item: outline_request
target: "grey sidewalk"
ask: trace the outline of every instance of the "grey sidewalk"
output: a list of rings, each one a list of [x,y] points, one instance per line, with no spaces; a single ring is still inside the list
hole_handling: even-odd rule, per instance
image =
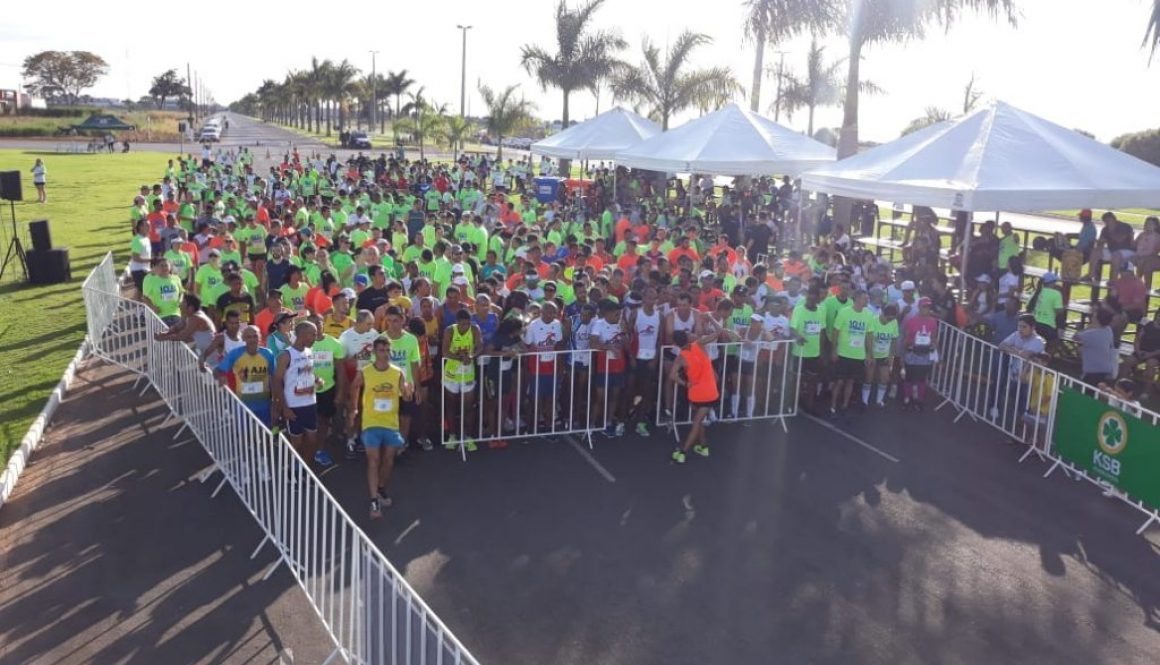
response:
[[[212,500],[209,495],[220,476],[203,485],[193,476],[210,463],[201,446],[186,433],[175,443],[176,424],[159,427],[168,411],[152,390],[139,399],[127,372],[89,361],[58,411],[43,446],[35,453],[10,502],[0,512],[0,664],[140,663],[144,665],[199,663],[320,663],[333,648],[303,594],[283,567],[264,583],[260,578],[274,557],[268,545],[254,561],[247,558],[262,537],[259,528],[229,489]]]

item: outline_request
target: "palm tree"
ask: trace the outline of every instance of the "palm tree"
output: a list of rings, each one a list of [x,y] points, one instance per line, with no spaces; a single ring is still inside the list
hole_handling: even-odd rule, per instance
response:
[[[328,99],[328,105],[332,100],[338,107],[338,125],[346,130],[345,108],[349,99],[357,92],[357,84],[359,69],[352,64],[346,58],[336,65],[330,66],[325,88]],[[330,135],[331,125],[328,114],[327,136]]]
[[[309,102],[311,102],[314,110],[313,131],[321,132],[322,110],[323,99],[327,97],[329,80],[334,64],[328,59],[320,61],[317,56],[312,56],[310,66],[305,72],[306,93]],[[310,116],[308,112],[307,117],[307,127],[310,128]],[[330,124],[328,112],[327,125],[328,133]]]
[[[805,107],[808,111],[808,126],[807,135],[813,136],[815,111],[817,107],[838,105],[844,96],[844,82],[839,72],[846,59],[841,58],[829,63],[825,59],[825,47],[818,44],[816,38],[811,43],[804,77],[800,78],[791,74],[786,76],[787,81],[783,96],[782,105],[790,119],[795,111]],[[860,81],[861,94],[879,94],[883,90],[872,81]]]
[[[455,115],[445,119],[443,125],[443,130],[453,152],[453,156],[461,151],[466,139],[470,134],[473,128],[473,124],[466,118]]]
[[[1017,22],[1014,0],[869,0],[842,0],[831,15],[832,24],[845,35],[849,43],[848,67],[842,131],[838,148],[838,157],[843,158],[856,153],[858,144],[858,114],[860,86],[860,68],[862,53],[866,46],[885,41],[897,41],[922,37],[927,26],[933,23],[948,28],[965,9],[984,11],[993,17],[1004,15],[1012,26]]]
[[[924,115],[911,121],[901,132],[902,137],[925,128],[951,119],[952,115],[949,111],[933,106],[929,106],[924,109]]]
[[[396,118],[401,115],[401,98],[416,82],[412,79],[408,78],[406,68],[397,72],[390,71],[386,78],[386,84],[384,88],[385,95],[393,95],[395,99],[394,117]]]
[[[983,96],[984,92],[976,86],[976,82],[975,75],[972,73],[971,77],[964,89],[963,114],[967,114],[972,111]]]
[[[427,141],[437,142],[439,137],[444,130],[444,121],[447,108],[445,104],[435,108],[425,102],[419,102],[413,110],[413,115],[396,122],[400,129],[409,133],[418,141],[420,150],[420,159],[425,159],[425,146]]]
[[[577,90],[596,87],[599,79],[610,75],[619,63],[614,54],[626,48],[627,42],[615,31],[591,30],[592,17],[605,0],[591,0],[574,10],[568,9],[564,0],[558,0],[555,19],[556,53],[551,53],[539,46],[527,44],[521,47],[521,63],[526,72],[536,78],[544,91],[549,87],[559,88],[563,94],[562,125],[566,130],[570,123],[570,94]],[[568,160],[563,160],[561,166],[562,172],[568,172]]]
[[[1150,61],[1158,46],[1160,48],[1160,0],[1153,0],[1152,7],[1148,22],[1144,39],[1144,45],[1149,47],[1150,51]]]
[[[828,0],[743,0],[742,4],[745,9],[745,19],[743,27],[743,38],[746,43],[752,43],[755,47],[755,57],[752,86],[750,90],[750,109],[756,113],[760,107],[761,86],[765,75],[764,59],[766,43],[792,36],[807,28],[816,31],[824,29]]]
[[[696,48],[712,41],[709,36],[685,30],[678,37],[665,55],[647,37],[642,41],[643,61],[641,65],[628,67],[611,81],[614,99],[630,100],[649,108],[649,114],[659,119],[663,129],[667,130],[672,116],[696,104],[697,100],[715,97],[731,97],[744,90],[728,67],[717,67],[687,71],[691,54]]]
[[[425,86],[420,86],[418,90],[407,93],[408,101],[401,109],[400,113],[404,116],[418,117],[424,106],[427,106],[427,100],[425,96]]]
[[[519,85],[510,85],[498,92],[485,85],[480,85],[479,89],[488,113],[486,121],[486,126],[488,133],[497,143],[497,159],[502,159],[502,141],[504,137],[510,137],[512,133],[531,120],[531,112],[535,107],[533,103],[523,98],[516,99],[514,95]]]

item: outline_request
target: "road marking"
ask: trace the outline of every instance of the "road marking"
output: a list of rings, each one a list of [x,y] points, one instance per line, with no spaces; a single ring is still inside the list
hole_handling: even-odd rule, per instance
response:
[[[891,455],[838,427],[816,416],[806,413],[802,413],[801,415],[827,429],[875,453],[893,463],[900,463],[899,459]]]
[[[610,483],[615,483],[616,481],[614,476],[592,456],[588,449],[581,445],[571,434],[564,437],[568,442],[596,471]]]

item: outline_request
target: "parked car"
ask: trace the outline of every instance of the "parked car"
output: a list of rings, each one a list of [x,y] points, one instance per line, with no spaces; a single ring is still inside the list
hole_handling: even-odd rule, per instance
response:
[[[345,147],[353,149],[372,149],[372,144],[368,135],[364,132],[358,131],[350,133]]]

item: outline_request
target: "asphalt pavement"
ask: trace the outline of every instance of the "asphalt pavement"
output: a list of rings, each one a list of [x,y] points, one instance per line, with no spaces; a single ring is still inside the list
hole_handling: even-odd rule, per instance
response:
[[[890,409],[838,421],[791,418],[788,435],[773,423],[715,425],[710,433],[713,455],[678,466],[668,461],[672,440],[667,434],[594,440],[594,451],[574,441],[518,443],[503,451],[480,451],[462,463],[455,452],[416,452],[398,467],[394,506],[380,522],[366,517],[361,462],[344,462],[324,480],[406,577],[483,663],[523,664],[690,665],[706,663],[965,664],[991,663],[1114,664],[1153,663],[1160,650],[1160,550],[1155,529],[1150,540],[1133,535],[1141,515],[1060,474],[1043,480],[1041,463],[1016,464],[1021,451],[981,424],[952,423],[950,413],[906,414]]]

